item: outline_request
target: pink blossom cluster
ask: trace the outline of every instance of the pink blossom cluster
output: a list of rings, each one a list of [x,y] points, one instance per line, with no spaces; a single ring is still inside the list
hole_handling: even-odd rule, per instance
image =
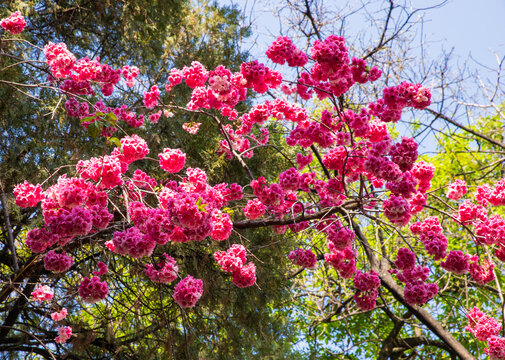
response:
[[[327,148],[336,143],[341,145],[348,144],[350,137],[349,133],[343,132],[338,132],[340,126],[335,124],[332,118],[328,118],[327,124],[320,122],[312,121],[307,124],[305,123],[299,123],[297,127],[292,131],[286,139],[286,143],[290,146],[299,145],[306,148],[314,144],[317,144],[323,148]],[[345,137],[345,139],[341,136],[349,134],[349,138]],[[322,115],[328,114],[331,116],[329,112],[327,112]]]
[[[479,221],[485,222],[488,220],[487,215],[487,210],[484,206],[472,203],[470,200],[466,200],[460,203],[457,215],[454,217],[461,222],[467,224],[471,224]]]
[[[191,67],[183,67],[182,74],[184,79],[188,87],[193,88],[200,87],[204,85],[208,78],[208,72],[202,64],[196,61],[191,62]]]
[[[67,315],[67,310],[66,308],[62,308],[59,312],[55,312],[50,315],[52,320],[56,322],[63,320]]]
[[[323,82],[328,81],[327,83],[319,84],[316,87],[330,90],[336,96],[340,96],[347,91],[353,85],[354,81],[347,48],[343,37],[332,35],[323,40],[316,40],[311,49],[311,58],[316,61],[310,72],[311,80],[315,82]]]
[[[353,231],[347,227],[342,225],[339,221],[335,221],[330,225],[326,227],[323,231],[327,234],[328,241],[332,243],[335,249],[339,250],[343,250],[352,246],[353,240],[355,235]]]
[[[174,300],[177,304],[183,308],[195,307],[197,301],[199,300],[203,293],[203,280],[193,278],[190,274],[188,276],[178,283],[175,288],[173,296]]]
[[[120,155],[119,151],[114,155],[106,155],[102,157],[96,158],[95,157],[88,160],[80,160],[77,165],[77,171],[83,179],[90,179],[100,184],[106,188],[113,188],[123,184],[122,174],[128,169],[128,164],[124,162],[122,163],[120,158],[116,155]]]
[[[392,194],[389,199],[384,202],[383,207],[385,216],[394,224],[401,226],[408,224],[413,213],[421,211],[426,203],[426,193],[431,186],[430,182],[435,170],[433,166],[423,161],[416,163],[418,155],[417,148],[418,146],[412,138],[402,138],[401,142],[394,144],[389,136],[386,128],[386,133],[373,140],[379,140],[367,143],[367,152],[363,167],[360,171],[365,173],[374,186],[381,187],[386,183],[386,187]],[[347,164],[347,157],[341,154],[340,164]]]
[[[476,307],[475,307],[466,314],[469,324],[464,328],[468,331],[474,334],[476,338],[480,341],[487,341],[490,337],[499,335],[501,328],[501,324],[495,319],[487,316],[481,311]]]
[[[505,244],[505,219],[500,215],[494,215],[488,218],[484,216],[480,221],[476,222],[475,229],[475,238],[477,243],[486,245],[499,244]]]
[[[240,72],[245,80],[246,81],[245,86],[247,88],[253,88],[255,92],[259,93],[263,93],[272,88],[276,88],[280,85],[282,81],[282,77],[280,73],[272,70],[267,67],[263,64],[258,62],[257,60],[253,60],[253,61],[241,64],[241,68]]]
[[[26,239],[26,244],[32,252],[36,253],[40,253],[45,251],[49,247],[54,245],[59,242],[59,237],[55,234],[50,233],[45,227],[40,229],[36,228],[28,231]]]
[[[213,187],[207,183],[207,176],[203,170],[196,168],[188,168],[186,172],[187,176],[179,182],[171,181],[158,192],[159,207],[152,209],[147,207],[139,201],[134,201],[129,204],[128,214],[135,227],[126,231],[132,232],[133,239],[127,236],[130,240],[123,239],[124,234],[117,234],[116,252],[123,254],[129,254],[136,257],[144,256],[150,253],[157,244],[163,245],[168,241],[177,242],[200,241],[209,236],[219,241],[225,240],[230,236],[233,226],[229,215],[219,210],[228,202],[242,197],[242,188],[236,184],[219,184]]]
[[[335,35],[331,35],[325,39],[315,41],[311,49],[311,57],[314,62],[309,73],[305,72],[301,73],[294,89],[301,98],[306,100],[310,99],[314,91],[321,100],[333,95],[338,97],[345,93],[354,83],[365,83],[369,81],[376,81],[382,73],[375,66],[369,69],[365,60],[354,58],[350,61],[344,38]],[[297,48],[288,37],[280,36],[268,49],[266,54],[274,63],[283,64],[287,61],[289,66],[305,66],[308,60],[307,55]],[[287,85],[283,85],[282,90],[289,95],[292,91]]]
[[[423,109],[430,105],[431,101],[431,94],[430,90],[418,84],[414,84],[403,82],[399,85],[390,87],[383,89],[383,98],[378,100],[376,103],[370,103],[369,108],[372,114],[385,122],[396,122],[400,120],[403,108],[408,107],[412,107],[416,109]]]
[[[497,182],[494,188],[491,188],[487,185],[478,186],[475,194],[475,198],[480,204],[485,206],[488,202],[489,203],[494,206],[501,206],[505,205],[505,178]]]
[[[153,85],[149,91],[144,93],[144,105],[147,109],[151,109],[158,105],[159,98],[160,96],[160,92],[157,86]]]
[[[75,95],[93,95],[94,92],[91,86],[92,82],[98,84],[103,95],[110,96],[113,92],[113,86],[119,82],[121,77],[121,69],[113,70],[109,65],[100,63],[99,59],[91,60],[86,57],[76,61],[75,57],[67,48],[66,44],[63,43],[55,44],[51,42],[44,47],[44,52],[54,78],[65,79],[63,83],[60,87],[62,90]]]
[[[353,130],[355,136],[363,137],[367,136],[371,129],[370,124],[370,120],[371,116],[367,109],[363,108],[357,113],[351,110],[345,110],[344,113],[343,119],[350,129]]]
[[[142,114],[137,116],[134,112],[128,110],[128,107],[124,104],[117,108],[111,109],[112,111],[116,116],[118,120],[122,120],[130,126],[134,128],[137,128],[143,125],[145,118],[146,117]],[[106,111],[104,112],[108,112],[110,111]]]
[[[65,108],[67,111],[68,116],[81,118],[90,116],[89,109],[89,104],[86,102],[80,102],[76,99],[72,97],[73,98],[71,98],[65,102]]]
[[[260,177],[257,179],[250,182],[254,194],[258,198],[250,201],[244,210],[248,215],[255,218],[261,216],[267,208],[271,215],[282,217],[284,215],[303,212],[304,210],[304,206],[301,202],[297,201],[297,194],[293,191],[284,191],[280,184],[274,183],[268,185],[264,177]],[[304,229],[308,226],[308,221],[295,224],[291,224],[290,227],[293,230],[300,231]],[[301,187],[304,188],[303,180],[304,176],[300,176]]]
[[[418,161],[414,166],[412,170],[413,175],[418,181],[418,192],[424,193],[430,189],[431,185],[431,180],[434,176],[435,168],[433,165],[428,163],[424,161]]]
[[[49,301],[53,298],[54,294],[53,290],[48,286],[46,285],[42,285],[44,286],[40,286],[31,293],[32,298],[33,300],[38,302]]]
[[[406,248],[400,248],[397,255],[397,259],[394,264],[398,267],[391,272],[396,274],[398,279],[405,284],[404,294],[405,300],[412,305],[417,305],[424,304],[435,296],[438,292],[438,286],[434,283],[427,283],[426,281],[429,275],[429,269],[415,264],[415,254],[410,250]]]
[[[451,250],[445,259],[445,261],[440,263],[441,267],[446,270],[452,272],[456,274],[464,274],[469,272],[470,266],[470,255],[466,254],[460,250]]]
[[[7,31],[14,35],[21,33],[24,29],[26,25],[26,22],[20,11],[15,11],[17,12],[12,13],[9,17],[1,19],[0,22],[0,26]]]
[[[314,268],[317,262],[317,260],[316,256],[310,249],[304,250],[300,248],[297,249],[290,252],[289,251],[288,257],[291,261],[293,264],[306,268],[310,269]]]
[[[58,343],[63,344],[68,340],[69,340],[72,335],[72,328],[69,326],[63,326],[58,328],[58,333],[59,335],[55,338],[55,342]]]
[[[105,275],[108,271],[108,265],[101,261],[100,260],[97,264],[97,270],[93,271],[93,275],[100,276]]]
[[[130,191],[129,195],[137,201],[145,195],[145,193],[139,190],[145,189],[153,191],[157,185],[156,180],[148,175],[140,169],[136,169],[132,177],[132,181],[127,181],[126,184]]]
[[[491,360],[505,360],[505,338],[500,337],[501,325],[496,319],[489,317],[478,308],[475,307],[467,312],[466,316],[468,320],[468,325],[464,328],[470,332],[480,341],[486,342],[487,348],[483,351],[489,356]]]
[[[124,255],[129,255],[135,258],[139,258],[151,255],[156,245],[155,241],[149,236],[145,236],[138,228],[134,226],[123,231],[116,231],[113,236],[114,250],[117,254]]]
[[[356,251],[350,247],[348,247],[341,251],[336,248],[332,242],[328,242],[328,247],[331,253],[325,253],[324,256],[325,262],[334,267],[335,269],[342,278],[347,279],[351,278],[356,271],[355,261]]]
[[[243,209],[245,215],[248,219],[253,220],[257,219],[264,215],[266,208],[264,204],[258,199],[256,198],[257,199],[249,200],[246,205]]]
[[[431,299],[437,294],[439,289],[436,283],[427,283],[423,281],[419,280],[414,282],[408,282],[405,286],[404,293],[405,301],[412,305],[419,305],[425,303]]]
[[[192,135],[195,135],[198,131],[200,127],[201,123],[184,123],[182,126],[183,129]]]
[[[398,165],[401,171],[404,172],[408,171],[412,169],[416,160],[417,160],[418,154],[417,150],[418,146],[416,142],[411,138],[403,137],[400,143],[398,143],[392,146],[389,152],[389,156],[391,157],[391,161]]]
[[[460,199],[463,195],[465,195],[467,191],[466,182],[463,180],[458,179],[453,182],[453,183],[449,184],[447,194],[448,199],[456,200]]]
[[[159,110],[158,112],[153,113],[149,115],[149,120],[154,124],[158,122],[163,112],[161,111],[163,110]]]
[[[178,266],[175,260],[164,252],[165,260],[157,264],[157,270],[153,264],[146,264],[145,274],[154,282],[167,284],[173,281],[177,278],[178,272]]]
[[[233,183],[228,186],[230,187],[223,187],[222,192],[225,197],[226,201],[242,200],[243,196],[243,191],[242,186],[236,183]]]
[[[60,209],[56,215],[50,217],[46,222],[48,229],[59,237],[61,242],[66,242],[75,236],[80,236],[88,234],[92,230],[93,222],[92,214],[90,210],[82,207],[75,207],[69,210],[67,209]]]
[[[353,57],[351,63],[351,69],[354,81],[358,83],[363,84],[367,82],[373,82],[379,79],[382,73],[377,67],[373,67],[369,69],[367,67],[367,63],[364,59]]]
[[[299,175],[298,170],[293,167],[292,167],[279,174],[279,183],[283,190],[287,191],[290,190],[296,191],[299,187],[300,177],[300,173]]]
[[[113,86],[119,82],[121,77],[121,69],[113,70],[108,64],[100,64],[99,59],[91,60],[86,57],[78,60],[73,67],[72,80],[67,80],[67,83],[71,81],[75,84],[89,84],[89,82],[94,82],[100,85],[102,94],[105,96],[110,96],[113,92]]]
[[[378,296],[378,289],[380,285],[380,279],[377,273],[372,270],[369,272],[361,272],[359,269],[354,276],[354,284],[357,290],[353,297],[356,302],[357,306],[364,311],[369,311],[375,309],[376,300]]]
[[[105,281],[101,282],[99,277],[93,276],[91,279],[86,277],[85,276],[79,287],[79,294],[83,301],[88,303],[93,304],[101,300],[105,299],[108,293],[109,293],[109,289]]]
[[[247,81],[241,73],[233,73],[220,64],[214,71],[206,72],[204,66],[198,63],[198,67],[192,67],[194,72],[201,74],[205,74],[205,76],[200,75],[196,77],[200,80],[195,85],[190,101],[187,105],[187,109],[196,110],[201,108],[210,109],[210,108],[220,110],[222,115],[232,120],[236,118],[238,114],[234,108],[240,101],[244,101],[246,97],[247,91],[246,85]],[[178,78],[172,80],[169,76],[169,80],[172,85],[178,82]],[[208,77],[208,86],[204,85]],[[185,82],[188,83],[187,77]]]
[[[314,154],[310,153],[306,155],[302,155],[301,153],[297,153],[296,157],[296,161],[298,165],[299,165],[298,170],[301,170],[311,163],[313,160],[313,155]]]
[[[488,356],[489,354],[490,360],[505,360],[505,338],[500,337],[496,336],[491,336],[487,341],[487,348],[483,350]]]
[[[127,86],[132,88],[135,84],[135,80],[138,75],[139,75],[139,71],[138,67],[126,65],[122,67],[121,72],[126,81]]]
[[[495,265],[487,260],[480,260],[478,256],[473,256],[469,259],[471,260],[469,271],[472,278],[475,282],[481,285],[484,285],[495,279],[494,270]]]
[[[212,215],[212,231],[210,234],[211,238],[217,241],[223,241],[229,238],[233,229],[233,224],[231,219],[229,215],[218,210],[215,210]]]
[[[384,214],[388,219],[392,223],[399,226],[403,226],[409,223],[411,216],[411,207],[409,202],[404,198],[400,196],[392,195],[389,199],[384,202],[383,206]]]
[[[410,171],[406,171],[400,176],[398,180],[394,181],[390,181],[386,183],[386,188],[391,191],[392,194],[403,197],[405,199],[411,199],[410,203],[412,206],[413,201],[416,196],[422,196],[425,200],[425,195],[419,192],[416,193],[417,180],[415,179]]]
[[[129,164],[137,160],[143,159],[149,153],[149,149],[146,141],[137,135],[129,136],[123,137],[120,141],[122,156],[120,160]]]
[[[446,250],[448,245],[448,241],[443,233],[443,229],[441,226],[437,217],[428,217],[422,222],[416,222],[409,227],[413,234],[419,235],[421,242],[423,243],[428,254],[432,255],[435,260],[443,259],[446,255]]]
[[[37,185],[33,185],[29,183],[25,179],[24,183],[19,183],[21,184],[16,185],[13,191],[15,198],[16,205],[24,208],[37,206],[37,204],[44,198],[42,186],[38,184]]]
[[[244,246],[239,244],[235,244],[226,251],[214,252],[214,258],[223,271],[232,273],[232,282],[238,287],[243,288],[252,286],[256,281],[256,266],[251,262],[246,264],[246,250]]]
[[[171,173],[176,173],[180,171],[184,166],[186,159],[186,154],[179,149],[173,149],[165,148],[162,153],[158,155],[160,163],[160,166],[162,169]]]
[[[169,74],[168,81],[169,83],[165,85],[165,88],[168,93],[172,90],[173,86],[177,85],[181,83],[183,79],[183,71],[180,70],[176,68],[172,68],[170,71],[170,76]]]
[[[44,268],[49,271],[56,273],[60,273],[69,270],[73,263],[73,257],[69,256],[64,252],[60,253],[56,253],[55,251],[51,250],[45,255],[44,260]]]
[[[101,229],[107,227],[113,216],[107,210],[107,195],[88,182],[81,178],[68,178],[64,175],[59,178],[57,183],[46,190],[42,202],[42,211],[46,228],[30,230],[27,234],[26,245],[34,252],[39,253],[56,244],[64,245],[75,236],[88,235],[94,228]],[[53,271],[62,271],[71,262],[71,258],[53,252],[46,257],[46,265]]]
[[[288,66],[294,67],[303,66],[307,63],[308,59],[307,55],[297,48],[288,37],[279,36],[266,51],[267,57],[275,63],[282,65],[287,62]]]

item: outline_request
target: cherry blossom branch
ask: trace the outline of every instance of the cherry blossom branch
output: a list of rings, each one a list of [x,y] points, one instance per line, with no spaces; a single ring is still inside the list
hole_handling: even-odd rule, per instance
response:
[[[467,132],[471,134],[487,141],[491,143],[504,149],[505,149],[505,144],[497,140],[495,140],[490,137],[469,128],[459,123],[447,116],[439,112],[429,108],[424,109],[424,110],[436,116],[436,118],[440,118]]]
[[[324,209],[312,214],[305,214],[289,219],[269,218],[254,220],[235,221],[232,226],[236,229],[242,229],[255,228],[278,225],[286,225],[298,223],[300,222],[326,218],[335,213],[340,213],[342,214],[347,213],[347,210],[353,210],[358,208],[360,202],[355,199],[345,201],[342,205]]]

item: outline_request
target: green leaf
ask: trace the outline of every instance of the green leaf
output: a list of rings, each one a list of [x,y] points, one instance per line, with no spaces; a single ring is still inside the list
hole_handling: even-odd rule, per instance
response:
[[[117,117],[116,116],[113,112],[110,112],[106,114],[104,120],[110,124],[110,125],[115,126],[117,121]]]
[[[117,146],[118,147],[120,147],[121,146],[120,141],[117,137],[108,137],[107,140],[110,144],[113,144]]]
[[[207,213],[206,207],[209,205],[207,204],[202,203],[202,198],[199,198],[196,203],[196,205],[198,209],[199,210],[204,212]]]
[[[89,123],[93,122],[96,117],[94,114],[93,116],[85,117],[81,118],[80,121],[81,124],[85,122],[89,122]]]
[[[91,138],[95,139],[100,133],[100,127],[97,122],[92,122],[88,127],[88,134]]]

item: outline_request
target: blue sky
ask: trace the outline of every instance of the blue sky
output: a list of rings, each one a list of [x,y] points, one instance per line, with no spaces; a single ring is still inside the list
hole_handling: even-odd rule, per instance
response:
[[[445,6],[426,13],[426,33],[432,35],[434,39],[440,39],[439,50],[442,46],[448,49],[454,47],[455,54],[463,59],[470,55],[476,60],[491,67],[496,64],[494,56],[490,49],[494,50],[503,57],[505,53],[505,0],[451,0]],[[432,49],[437,50],[436,44]]]
[[[505,0],[448,0],[444,6],[424,12],[424,24],[422,30],[430,44],[430,56],[436,59],[441,54],[443,49],[448,51],[454,48],[454,55],[458,60],[465,61],[470,55],[477,61],[489,66],[493,66],[497,63],[491,49],[503,57],[505,53]],[[265,50],[279,33],[279,21],[271,14],[271,9],[275,7],[274,2],[262,0],[220,0],[219,2],[225,4],[235,3],[242,9],[246,9],[246,17],[252,19],[253,25],[253,36],[245,46],[251,50],[253,56],[261,59]],[[346,6],[357,7],[361,1],[357,0],[348,1],[332,0],[326,0],[324,5],[338,12],[340,6]],[[431,0],[412,0],[413,5],[421,7],[428,6],[442,2]],[[363,26],[356,17],[354,22],[349,22],[349,28]],[[255,44],[251,46],[252,40],[256,40]]]

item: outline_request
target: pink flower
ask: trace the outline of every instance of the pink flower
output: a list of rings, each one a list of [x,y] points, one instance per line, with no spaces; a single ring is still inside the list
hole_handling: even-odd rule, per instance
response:
[[[72,335],[72,328],[68,326],[63,326],[59,328],[58,327],[58,331],[59,335],[55,338],[55,342],[62,344],[64,344]]]
[[[450,199],[456,200],[460,199],[463,195],[465,195],[467,191],[466,182],[463,180],[458,179],[453,182],[453,183],[449,184],[447,193],[447,197]]]
[[[165,260],[159,263],[157,266],[159,269],[158,271],[154,266],[150,264],[146,264],[145,274],[154,282],[167,284],[173,281],[177,278],[178,272],[178,266],[175,259],[164,253]]]
[[[160,165],[162,169],[171,173],[176,173],[180,171],[184,167],[186,159],[186,154],[179,149],[173,149],[165,148],[162,153],[158,154]]]
[[[294,264],[302,267],[311,269],[314,268],[317,262],[317,259],[315,255],[310,249],[306,250],[299,248],[289,253],[288,257],[292,262]]]
[[[253,220],[258,218],[262,216],[265,212],[266,207],[265,206],[259,199],[255,199],[253,200],[249,200],[243,210],[245,215],[248,219]]]
[[[44,268],[49,271],[56,273],[60,273],[69,270],[73,263],[73,258],[67,255],[64,251],[61,253],[57,253],[52,250],[45,255],[44,260]]]
[[[60,321],[64,319],[67,315],[67,310],[66,308],[62,308],[60,312],[57,312],[51,313],[51,317],[53,321]]]
[[[184,123],[182,126],[184,130],[193,135],[195,135],[198,131],[201,124],[202,123]]]
[[[79,294],[84,301],[88,303],[93,304],[101,300],[105,299],[109,291],[108,287],[105,281],[101,282],[99,277],[94,276],[90,279],[85,277],[81,283],[79,290]]]
[[[384,214],[389,220],[392,223],[399,226],[404,226],[410,221],[411,215],[410,205],[408,201],[404,198],[400,196],[391,195],[391,197],[383,203]]]
[[[34,207],[42,200],[44,196],[42,192],[43,191],[41,185],[37,184],[38,185],[33,185],[26,181],[22,183],[15,186],[14,191],[16,205],[24,208],[29,207]]]
[[[70,76],[72,72],[76,59],[74,55],[68,50],[66,44],[62,43],[56,44],[49,42],[44,48],[44,52],[46,57],[47,63],[50,65],[53,76],[57,78],[64,78]],[[87,82],[82,82],[85,84]]]
[[[138,136],[139,135],[133,134],[135,135],[123,137],[120,141],[122,154],[123,156],[122,160],[129,164],[137,160],[142,159],[149,153],[149,149],[145,140]]]
[[[0,26],[13,35],[18,34],[23,31],[26,25],[26,22],[24,18],[19,11],[16,11],[6,18],[3,18],[0,22]]]
[[[52,299],[54,294],[52,290],[49,286],[45,285],[41,286],[36,289],[31,294],[33,300],[39,302],[48,301]]]
[[[144,93],[144,105],[149,109],[153,108],[157,106],[160,94],[160,92],[157,86],[155,85],[151,87],[150,91]]]
[[[255,284],[256,280],[256,266],[251,262],[237,269],[232,272],[232,281],[236,286],[240,288],[249,287]]]
[[[202,280],[193,278],[191,275],[189,275],[177,284],[174,290],[173,298],[176,303],[183,308],[194,307],[197,301],[199,300],[203,293],[203,284]]]
[[[93,275],[100,276],[101,276],[107,273],[108,272],[108,268],[106,264],[104,262],[100,261],[97,264],[97,266],[98,270],[94,271],[93,270]]]

